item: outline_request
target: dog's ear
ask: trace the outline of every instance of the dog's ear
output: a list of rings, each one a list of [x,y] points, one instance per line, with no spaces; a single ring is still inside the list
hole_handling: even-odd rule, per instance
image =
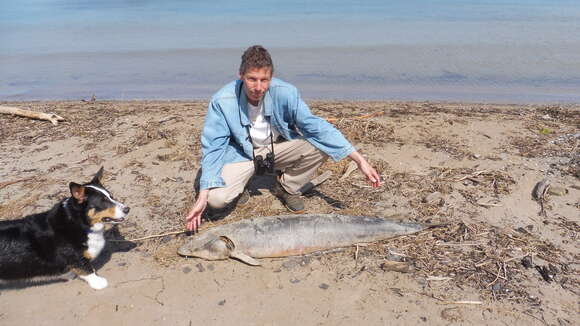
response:
[[[104,167],[101,167],[98,172],[97,172],[93,178],[90,183],[97,184],[101,184],[101,181],[104,170]]]
[[[79,204],[84,202],[86,198],[85,189],[82,185],[72,182],[69,185],[71,196],[76,199]]]

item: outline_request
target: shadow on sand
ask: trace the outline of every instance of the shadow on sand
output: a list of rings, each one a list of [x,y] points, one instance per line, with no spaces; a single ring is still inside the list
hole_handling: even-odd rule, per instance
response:
[[[70,272],[60,275],[36,277],[31,279],[15,280],[3,281],[5,280],[0,280],[0,291],[24,289],[24,288],[48,285],[58,283],[62,283],[67,282],[78,277],[74,273]],[[91,262],[96,272],[111,260],[113,254],[117,252],[127,252],[136,247],[136,244],[126,241],[115,242],[107,241],[105,247],[101,253],[96,259]],[[105,239],[126,240],[120,233],[116,225],[105,232]]]

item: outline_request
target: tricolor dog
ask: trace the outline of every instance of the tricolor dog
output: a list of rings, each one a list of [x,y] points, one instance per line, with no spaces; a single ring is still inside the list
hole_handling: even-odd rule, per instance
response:
[[[101,252],[105,246],[104,229],[104,223],[122,223],[129,212],[130,208],[113,199],[109,191],[105,189],[101,183],[103,168],[101,168],[90,182],[82,185],[72,182],[69,185],[71,197],[64,199],[47,212],[30,215],[18,220],[0,221],[0,280],[10,280],[29,279],[41,276],[50,276],[64,274],[71,271],[87,282],[93,289],[102,289],[108,286],[107,280],[97,275],[91,263]]]

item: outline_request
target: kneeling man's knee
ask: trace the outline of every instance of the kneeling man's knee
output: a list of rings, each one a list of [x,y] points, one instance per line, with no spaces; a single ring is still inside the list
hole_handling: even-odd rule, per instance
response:
[[[235,199],[235,195],[233,198],[229,198],[232,196],[226,192],[220,189],[223,189],[221,188],[216,188],[218,189],[213,189],[209,191],[208,198],[208,205],[212,208],[217,209],[221,209],[228,205],[230,203]]]

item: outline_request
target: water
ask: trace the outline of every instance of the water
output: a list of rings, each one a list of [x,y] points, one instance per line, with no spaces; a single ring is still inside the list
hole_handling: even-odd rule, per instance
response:
[[[367,99],[542,103],[549,102],[580,102],[580,2],[576,0],[430,0],[370,1],[322,0],[317,1],[229,0],[200,1],[186,0],[0,0],[0,100],[61,99],[89,98],[93,93],[100,99],[206,99],[222,85],[236,77],[241,53],[248,45],[261,44],[271,50],[276,66],[276,75],[296,85],[306,99]]]

